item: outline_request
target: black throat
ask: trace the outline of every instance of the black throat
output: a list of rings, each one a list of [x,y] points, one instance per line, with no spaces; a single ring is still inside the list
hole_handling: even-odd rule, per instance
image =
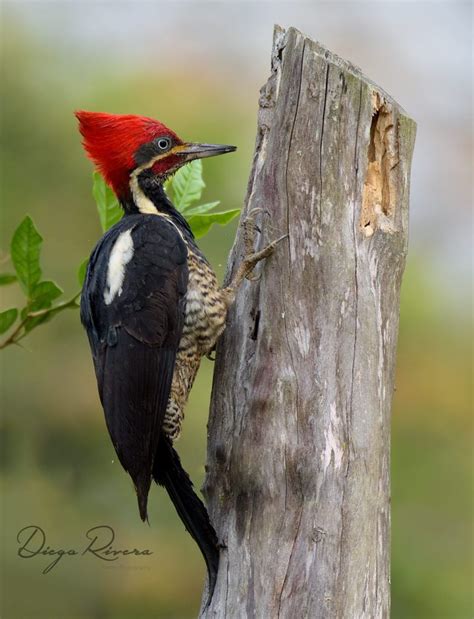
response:
[[[138,177],[138,184],[145,197],[151,201],[159,213],[162,213],[170,217],[184,235],[190,240],[194,242],[194,236],[188,223],[181,213],[176,209],[167,195],[163,187],[164,180],[152,174],[150,170],[144,170]],[[126,198],[122,198],[120,201],[126,215],[140,213],[138,206],[135,202],[131,192]]]

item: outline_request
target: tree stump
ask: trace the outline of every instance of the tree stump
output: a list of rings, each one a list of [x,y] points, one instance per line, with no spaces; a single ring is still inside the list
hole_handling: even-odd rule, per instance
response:
[[[211,605],[200,613],[203,618],[369,618],[390,617],[390,410],[393,390],[399,309],[399,295],[407,248],[410,167],[416,126],[396,102],[352,65],[294,29],[275,28],[271,76],[261,92],[256,148],[243,217],[257,207],[258,249],[282,234],[290,235],[258,269],[260,280],[243,284],[217,349],[209,427],[207,475],[204,491],[222,548],[218,581]],[[229,277],[244,255],[244,234],[240,228],[228,264]]]

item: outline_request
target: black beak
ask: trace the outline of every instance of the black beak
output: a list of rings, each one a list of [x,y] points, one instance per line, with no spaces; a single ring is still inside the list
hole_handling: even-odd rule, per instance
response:
[[[187,161],[193,160],[194,159],[210,157],[235,151],[237,147],[229,145],[223,145],[199,143],[187,143],[177,150],[176,154],[185,157]]]

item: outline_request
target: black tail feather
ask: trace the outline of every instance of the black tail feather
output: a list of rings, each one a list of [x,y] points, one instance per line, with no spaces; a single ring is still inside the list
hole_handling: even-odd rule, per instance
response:
[[[140,479],[135,482],[135,486],[137,497],[140,515],[143,522],[148,521],[147,507],[149,491],[151,480],[148,476],[148,478]]]
[[[207,566],[209,585],[208,605],[212,597],[216,583],[219,560],[218,540],[214,529],[210,521],[206,507],[196,494],[189,476],[183,468],[179,456],[166,436],[162,435],[155,457],[153,469],[153,477],[156,483],[165,487],[186,529],[197,543],[203,555]]]

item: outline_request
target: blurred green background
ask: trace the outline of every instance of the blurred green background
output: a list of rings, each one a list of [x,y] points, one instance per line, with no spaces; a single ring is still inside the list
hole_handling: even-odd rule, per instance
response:
[[[273,22],[299,27],[358,65],[402,103],[419,124],[412,178],[410,253],[403,285],[397,377],[393,411],[392,478],[392,577],[394,618],[467,618],[472,616],[472,501],[471,300],[469,215],[472,156],[469,122],[472,99],[467,82],[470,65],[471,7],[466,4],[389,4],[349,4],[157,3],[45,3],[3,2],[1,10],[1,138],[1,247],[5,256],[12,231],[27,212],[31,215],[45,238],[42,270],[72,294],[77,289],[76,268],[87,255],[101,232],[90,193],[90,166],[83,155],[72,111],[79,108],[156,116],[187,139],[238,144],[237,154],[205,162],[206,200],[221,199],[226,209],[243,203],[254,144],[258,88],[267,79]],[[204,575],[202,558],[160,489],[152,489],[149,527],[139,521],[131,483],[115,459],[99,405],[87,342],[75,311],[62,314],[26,339],[24,348],[12,347],[0,353],[2,390],[1,449],[2,513],[1,615],[7,619],[42,618],[189,618],[197,614]],[[118,567],[108,567],[90,557],[66,558],[46,577],[39,570],[45,559],[20,560],[16,555],[18,529],[36,523],[46,530],[50,546],[82,546],[87,528],[108,523],[116,530],[118,547],[152,549],[152,557],[122,559]],[[179,453],[198,488],[204,479],[205,433],[212,365],[205,360],[189,404]],[[200,243],[221,277],[235,228],[216,229]],[[3,308],[20,300],[16,288],[1,289]]]

